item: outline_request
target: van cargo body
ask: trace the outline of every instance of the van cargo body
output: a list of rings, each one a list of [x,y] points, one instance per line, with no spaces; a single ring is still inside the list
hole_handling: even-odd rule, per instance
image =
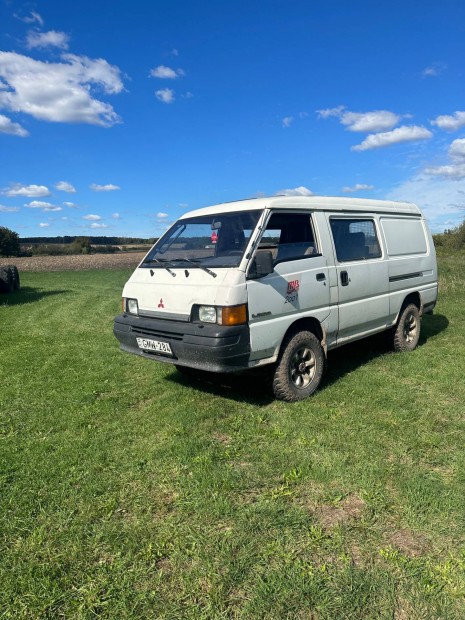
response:
[[[328,350],[385,330],[397,351],[413,350],[419,341],[421,315],[434,309],[437,298],[437,266],[432,238],[420,209],[411,203],[311,196],[262,198],[217,205],[186,213],[156,243],[131,276],[123,289],[123,313],[115,319],[114,332],[123,350],[154,360],[176,365],[179,370],[197,369],[215,372],[234,372],[268,365],[273,375],[273,389],[276,397],[289,401],[299,400],[313,393],[320,383]]]

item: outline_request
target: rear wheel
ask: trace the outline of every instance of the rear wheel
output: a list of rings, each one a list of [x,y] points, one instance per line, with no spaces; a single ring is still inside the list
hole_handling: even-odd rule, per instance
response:
[[[13,278],[11,270],[9,267],[0,267],[0,292],[9,293],[13,290]]]
[[[420,335],[420,315],[419,310],[415,304],[409,304],[402,310],[396,327],[393,336],[393,347],[396,352],[400,352],[411,351],[415,349],[418,343]]]
[[[18,270],[16,266],[14,265],[9,265],[8,268],[10,269],[11,275],[12,286],[12,290],[19,290],[20,288],[20,278]]]
[[[311,332],[307,331],[302,331],[289,335],[284,341],[273,379],[273,391],[277,399],[288,402],[292,402],[304,399],[311,395],[318,387],[322,379],[325,363],[325,355],[319,339]]]

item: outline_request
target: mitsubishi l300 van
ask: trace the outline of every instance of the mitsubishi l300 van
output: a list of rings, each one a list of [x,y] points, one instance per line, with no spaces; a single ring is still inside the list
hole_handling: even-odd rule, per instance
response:
[[[218,373],[235,372],[267,366],[272,374],[274,395],[280,400],[295,401],[311,395],[321,382],[328,350],[385,330],[395,351],[411,351],[418,345],[421,315],[433,311],[438,295],[436,256],[432,238],[420,209],[409,203],[346,198],[280,196],[240,201],[208,207],[184,214],[155,244],[130,277],[123,290],[123,312],[114,321],[114,331],[122,350],[176,366],[180,370],[198,369]]]

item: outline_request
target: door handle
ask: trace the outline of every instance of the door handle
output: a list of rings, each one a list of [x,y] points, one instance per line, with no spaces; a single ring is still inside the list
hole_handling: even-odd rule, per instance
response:
[[[316,280],[319,281],[323,281],[327,278],[326,277],[324,273],[320,273],[316,274]]]
[[[348,286],[350,281],[349,276],[347,271],[341,271],[340,274],[341,285],[344,286]]]

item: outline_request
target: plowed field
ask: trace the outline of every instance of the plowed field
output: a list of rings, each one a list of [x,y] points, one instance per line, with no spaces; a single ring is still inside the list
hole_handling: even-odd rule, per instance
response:
[[[144,252],[123,252],[112,254],[100,254],[61,256],[45,256],[23,257],[0,258],[0,266],[12,264],[16,265],[20,273],[24,271],[42,272],[61,271],[72,271],[91,270],[135,268],[145,255]]]

